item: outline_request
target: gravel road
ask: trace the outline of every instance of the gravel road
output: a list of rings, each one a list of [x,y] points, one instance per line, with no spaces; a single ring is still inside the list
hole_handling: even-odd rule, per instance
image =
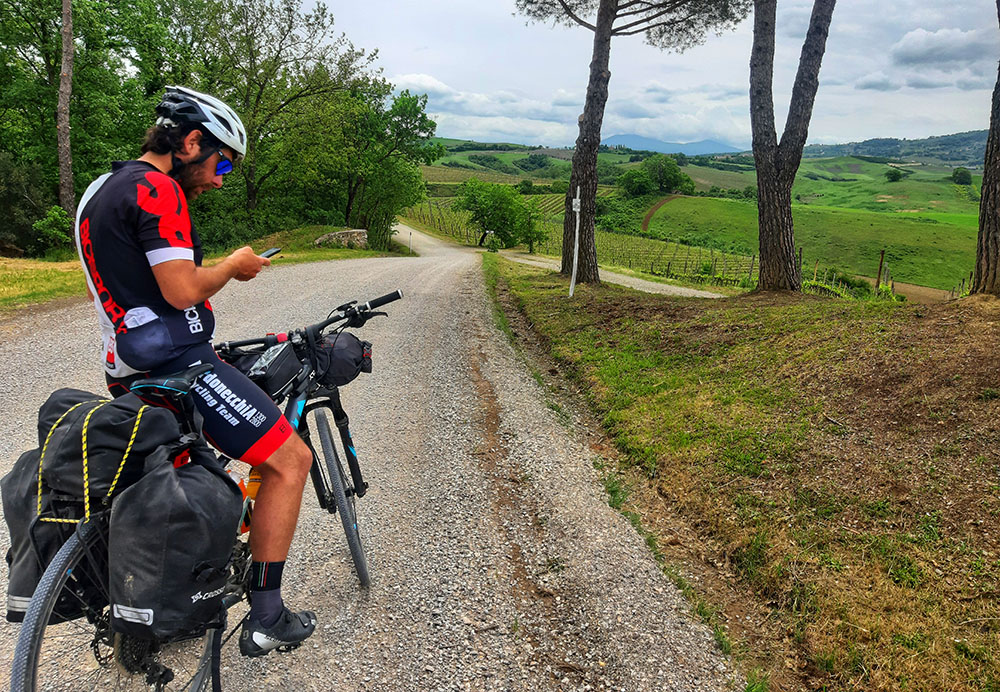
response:
[[[421,257],[353,260],[282,267],[280,259],[254,282],[230,285],[214,300],[220,337],[243,338],[314,322],[345,299],[368,299],[400,287],[406,298],[388,307],[391,317],[368,323],[363,336],[374,344],[375,371],[344,389],[344,401],[371,490],[359,503],[359,521],[368,551],[373,583],[367,595],[359,590],[338,518],[320,512],[309,487],[287,570],[284,591],[293,606],[315,608],[321,621],[315,636],[296,652],[247,661],[234,654],[234,639],[223,653],[225,690],[657,690],[696,691],[740,688],[730,662],[719,653],[709,630],[696,620],[625,519],[609,508],[593,464],[594,452],[545,405],[545,394],[493,323],[476,252],[453,247],[413,231],[413,247]],[[4,473],[21,450],[34,446],[35,412],[50,390],[67,385],[103,393],[97,328],[90,304],[73,302],[0,321],[0,383],[5,393],[0,450]],[[0,674],[6,680],[17,625],[0,624]]]

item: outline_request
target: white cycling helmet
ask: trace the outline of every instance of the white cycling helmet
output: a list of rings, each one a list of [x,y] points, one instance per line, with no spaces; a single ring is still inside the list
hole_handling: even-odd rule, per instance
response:
[[[186,123],[196,124],[208,132],[223,144],[229,147],[241,158],[245,155],[247,138],[246,130],[239,116],[223,102],[211,96],[181,86],[167,86],[162,102],[156,108],[158,126],[176,127]]]

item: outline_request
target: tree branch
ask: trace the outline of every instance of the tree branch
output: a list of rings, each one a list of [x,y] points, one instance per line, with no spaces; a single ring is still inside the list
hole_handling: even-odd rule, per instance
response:
[[[592,31],[596,31],[596,27],[576,15],[564,0],[557,0],[562,7],[565,13],[578,24]]]

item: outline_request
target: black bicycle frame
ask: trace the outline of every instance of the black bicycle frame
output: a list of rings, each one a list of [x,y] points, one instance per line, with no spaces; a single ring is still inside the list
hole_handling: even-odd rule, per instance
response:
[[[313,462],[310,468],[310,472],[320,507],[332,513],[334,505],[330,496],[330,489],[322,470],[318,451],[312,443],[306,418],[308,413],[320,408],[325,408],[330,411],[340,435],[353,485],[353,494],[359,498],[365,495],[368,485],[364,481],[349,428],[349,418],[342,405],[339,390],[335,387],[324,390],[324,396],[309,401],[310,378],[312,371],[311,365],[305,364],[288,395],[288,400],[285,406],[284,416],[313,451]]]

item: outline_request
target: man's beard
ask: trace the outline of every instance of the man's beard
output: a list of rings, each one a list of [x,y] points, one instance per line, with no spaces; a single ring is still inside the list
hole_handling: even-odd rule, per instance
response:
[[[187,199],[194,199],[199,193],[194,181],[195,174],[197,173],[198,167],[190,164],[186,165],[182,164],[179,168],[175,168],[170,175],[178,184],[184,193]]]

